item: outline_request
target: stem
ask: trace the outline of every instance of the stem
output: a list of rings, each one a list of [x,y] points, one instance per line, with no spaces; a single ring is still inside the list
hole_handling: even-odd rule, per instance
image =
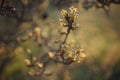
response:
[[[59,45],[59,47],[57,51],[58,53],[61,49],[63,44],[64,45],[65,44],[68,38],[69,32],[67,32],[63,42]]]
[[[67,40],[69,33],[67,33],[63,42],[61,43],[64,44],[65,44]]]

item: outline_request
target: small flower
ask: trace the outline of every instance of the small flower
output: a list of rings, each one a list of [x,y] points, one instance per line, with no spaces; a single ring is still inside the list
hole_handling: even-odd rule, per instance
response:
[[[84,52],[84,49],[82,48],[77,48],[75,51],[75,53],[79,53]]]
[[[69,51],[68,53],[68,57],[72,58],[74,56],[73,52]]]
[[[66,27],[68,26],[66,22],[62,21],[60,23],[61,26]]]
[[[71,13],[77,13],[78,12],[78,8],[76,8],[73,6],[72,5],[69,9]]]
[[[78,17],[78,14],[74,15],[74,19],[75,21]]]
[[[62,9],[60,13],[61,13],[62,16],[66,18],[68,16],[68,12],[66,10]]]
[[[86,55],[84,53],[81,53],[81,58],[84,58],[82,59],[86,58]]]
[[[78,61],[78,55],[75,54],[73,57],[74,62],[75,61]]]
[[[83,52],[85,50],[82,48],[80,48],[80,52]]]
[[[60,18],[59,20],[60,22],[65,20]]]

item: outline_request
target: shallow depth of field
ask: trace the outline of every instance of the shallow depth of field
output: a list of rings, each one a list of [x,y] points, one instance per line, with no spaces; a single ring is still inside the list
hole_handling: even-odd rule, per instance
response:
[[[22,1],[22,4],[26,6],[31,0],[21,0],[17,2],[17,0],[12,0],[14,1],[10,1],[16,8],[17,13],[19,14],[25,9],[24,19],[27,20],[21,22],[14,17],[10,16],[6,16],[0,15],[0,80],[120,80],[120,10],[119,12],[120,5],[112,4],[111,3],[109,15],[107,15],[105,11],[102,9],[97,9],[94,7],[87,10],[86,10],[82,7],[81,2],[78,2],[70,5],[74,6],[78,8],[79,14],[78,18],[76,22],[79,26],[76,30],[72,31],[69,36],[67,42],[71,43],[74,45],[79,45],[83,47],[81,48],[84,48],[86,56],[86,60],[80,63],[73,63],[69,65],[65,65],[61,63],[56,63],[52,62],[48,64],[48,68],[46,72],[52,72],[52,74],[47,76],[46,75],[40,76],[29,76],[28,72],[30,68],[26,66],[24,61],[27,56],[28,58],[28,53],[30,50],[33,55],[38,57],[38,58],[45,53],[49,52],[50,48],[56,49],[58,47],[57,45],[52,43],[53,41],[58,39],[61,38],[59,33],[57,31],[58,28],[61,27],[59,20],[61,17],[60,10],[63,9],[67,9],[68,5],[67,0],[61,0],[61,3],[57,4],[57,0],[53,1],[55,0],[38,0],[40,2],[34,1],[33,0],[32,7],[22,8],[20,4],[20,1]],[[36,26],[40,28],[41,34],[47,37],[45,42],[48,44],[48,46],[44,47],[39,47],[33,40],[29,40],[21,42],[16,42],[13,40],[9,40],[12,38],[11,37],[18,36],[14,38],[20,39],[19,38],[27,39],[26,38],[28,34],[28,33],[32,31],[32,26]],[[44,42],[44,41],[43,41],[39,39],[41,43],[42,42]],[[73,1],[75,0],[70,0]]]

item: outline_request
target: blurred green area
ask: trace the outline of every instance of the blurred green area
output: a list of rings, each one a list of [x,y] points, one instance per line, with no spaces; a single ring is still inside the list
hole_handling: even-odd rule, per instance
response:
[[[87,56],[87,60],[84,62],[79,64],[75,63],[65,66],[67,65],[58,64],[54,65],[55,69],[53,75],[46,77],[47,76],[39,77],[31,77],[28,73],[28,68],[25,66],[24,61],[27,56],[28,58],[28,53],[26,52],[27,48],[31,50],[33,55],[38,57],[42,54],[49,52],[49,48],[43,47],[41,48],[31,40],[29,40],[25,42],[21,42],[15,47],[14,51],[9,50],[9,52],[7,55],[12,54],[14,55],[4,68],[3,72],[0,75],[1,80],[81,80],[120,80],[120,56],[119,52],[120,46],[120,10],[119,12],[120,5],[116,5],[112,4],[111,7],[110,15],[108,17],[105,13],[104,10],[100,9],[91,8],[91,9],[86,11],[81,7],[81,3],[77,3],[77,7],[79,8],[79,17],[77,21],[78,25],[81,27],[71,33],[68,39],[68,42],[73,42],[75,46],[76,45],[80,44],[85,50],[85,52]],[[42,33],[47,35],[50,40],[54,40],[59,38],[59,37],[56,31],[59,25],[59,18],[61,17],[59,11],[56,7],[49,4],[49,0],[45,0],[44,3],[33,3],[36,4],[34,8],[39,7],[40,11],[36,8],[33,13],[28,15],[27,14],[30,12],[26,10],[27,15],[25,18],[33,18],[33,21],[29,22],[23,22],[18,25],[18,21],[15,19],[11,17],[5,16],[0,15],[0,45],[2,45],[2,43],[5,43],[4,40],[9,41],[9,39],[8,35],[13,32],[14,34],[16,34],[20,33],[31,26],[32,22],[36,21],[41,30]],[[10,44],[6,44],[9,49],[13,48],[13,46],[16,46],[14,41],[12,41],[8,43]],[[44,13],[44,10],[48,15],[48,19],[47,17],[44,21],[41,17],[42,13]],[[1,59],[0,66],[1,66],[3,60],[2,57],[6,56],[1,53],[0,54]],[[28,0],[22,0],[26,6]],[[29,33],[24,33],[21,37],[27,37],[25,36]],[[56,45],[49,44],[51,45],[50,47],[56,48]],[[15,4],[18,3],[14,0],[13,3]],[[19,10],[21,7],[18,6]],[[16,32],[14,33],[14,31],[18,31]]]

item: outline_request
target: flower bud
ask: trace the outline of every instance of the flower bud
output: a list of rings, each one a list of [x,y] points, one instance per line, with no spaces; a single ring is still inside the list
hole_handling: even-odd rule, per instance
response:
[[[36,66],[41,69],[42,67],[43,69],[44,64],[39,62],[38,63],[37,61]]]
[[[37,58],[36,57],[32,57],[32,59],[35,63],[37,60]]]
[[[38,27],[37,26],[34,30],[35,36],[37,39],[40,37],[40,28]]]
[[[50,52],[48,53],[49,57],[49,58],[53,59],[55,56],[56,55],[52,52]]]
[[[26,66],[31,67],[29,66],[33,66],[32,65],[29,59],[25,59],[25,62]]]
[[[27,53],[30,53],[28,54],[32,53],[31,49],[27,48]]]
[[[33,36],[33,33],[31,31],[28,35],[28,36],[30,40]]]
[[[30,74],[28,75],[34,76],[37,74],[35,72],[32,68],[28,73]]]

